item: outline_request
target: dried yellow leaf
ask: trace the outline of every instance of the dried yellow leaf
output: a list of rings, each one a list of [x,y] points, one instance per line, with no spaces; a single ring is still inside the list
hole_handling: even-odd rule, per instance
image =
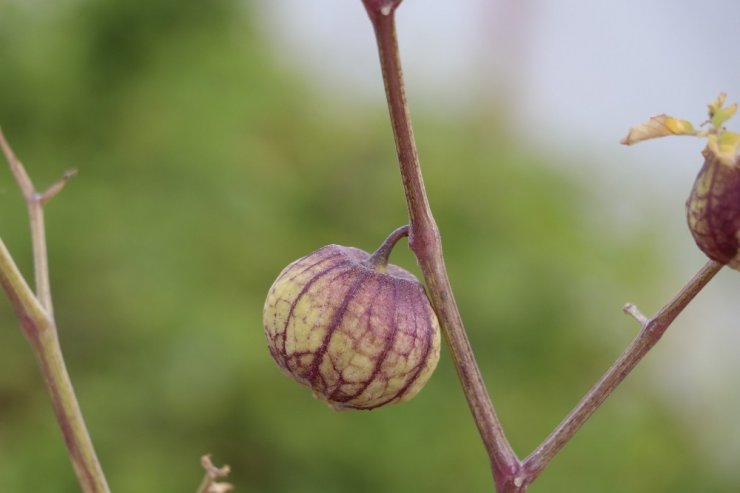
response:
[[[691,123],[686,120],[682,120],[665,114],[661,114],[651,118],[646,122],[631,129],[621,143],[626,145],[630,145],[634,143],[655,138],[672,135],[697,135],[697,132]]]

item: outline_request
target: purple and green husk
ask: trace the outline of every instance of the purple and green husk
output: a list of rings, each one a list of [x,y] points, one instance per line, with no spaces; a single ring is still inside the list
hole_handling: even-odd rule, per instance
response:
[[[430,377],[438,362],[440,350],[440,335],[438,321],[421,284],[412,274],[399,267],[388,263],[388,256],[396,241],[408,231],[399,227],[372,256],[363,250],[337,245],[328,245],[294,262],[283,270],[269,291],[264,310],[264,326],[271,354],[282,370],[300,383],[313,389],[314,395],[324,400],[335,409],[372,409],[388,404],[409,400],[418,393]]]

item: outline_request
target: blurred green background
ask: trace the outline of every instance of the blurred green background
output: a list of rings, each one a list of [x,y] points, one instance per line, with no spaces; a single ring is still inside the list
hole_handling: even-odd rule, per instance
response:
[[[290,262],[328,242],[372,249],[406,217],[386,112],[382,103],[347,106],[311,89],[298,72],[276,62],[247,5],[229,0],[195,1],[66,1],[49,4],[0,1],[0,125],[40,189],[75,166],[81,172],[47,209],[50,264],[57,319],[69,368],[110,485],[115,492],[194,491],[202,476],[198,457],[207,452],[233,469],[230,479],[241,493],[493,491],[486,457],[447,353],[426,389],[413,402],[370,412],[335,413],[280,373],[267,352],[260,319],[265,293],[279,271]],[[430,199],[442,232],[452,283],[490,392],[515,449],[525,456],[546,436],[635,334],[636,326],[618,310],[624,301],[634,300],[650,313],[676,289],[659,283],[668,268],[658,247],[661,230],[649,216],[632,223],[630,231],[613,229],[611,213],[590,183],[599,173],[567,173],[551,165],[559,156],[527,146],[524,139],[507,131],[503,116],[484,106],[477,111],[442,116],[419,107],[414,121]],[[657,394],[641,367],[537,480],[531,492],[604,492],[738,491],[740,477],[718,474],[685,432],[684,423]],[[75,492],[78,488],[34,360],[4,297],[0,309],[0,492]],[[0,166],[0,234],[29,278],[32,272],[25,209],[8,169]],[[406,247],[396,249],[392,261],[419,272]]]

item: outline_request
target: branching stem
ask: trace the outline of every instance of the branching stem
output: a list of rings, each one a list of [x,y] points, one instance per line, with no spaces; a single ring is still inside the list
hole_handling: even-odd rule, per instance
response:
[[[653,318],[648,319],[632,304],[625,305],[624,311],[636,319],[641,326],[640,332],[610,368],[552,433],[524,462],[523,474],[527,483],[531,483],[604,401],[627,376],[659,340],[674,320],[693,299],[721,269],[724,265],[710,260],[702,268]]]
[[[468,403],[489,456],[496,488],[499,493],[524,493],[546,466],[658,341],[676,317],[721,268],[721,264],[711,261],[652,319],[645,318],[634,305],[626,305],[625,310],[641,324],[642,330],[602,378],[543,443],[525,461],[520,461],[512,448],[496,415],[466,334],[450,285],[443,256],[440,235],[428,203],[406,101],[395,27],[395,10],[403,0],[363,0],[376,36],[389,110],[410,220],[409,242],[423,273],[429,296],[437,314],[444,333]]]
[[[54,320],[48,267],[43,205],[60,192],[66,182],[74,173],[66,172],[62,179],[41,194],[36,191],[30,178],[0,130],[0,147],[5,155],[28,207],[32,241],[36,288],[36,296],[30,289],[1,239],[0,244],[0,283],[10,299],[25,335],[35,354],[51,399],[53,408],[82,491],[86,493],[108,493],[109,489],[89,435],[64,362]]]

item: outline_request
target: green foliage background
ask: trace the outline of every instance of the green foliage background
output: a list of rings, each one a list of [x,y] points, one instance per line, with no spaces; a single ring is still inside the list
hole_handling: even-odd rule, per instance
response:
[[[373,412],[334,413],[280,373],[267,352],[260,319],[264,296],[275,275],[292,260],[330,242],[371,249],[406,218],[385,107],[354,105],[350,110],[309,90],[298,74],[276,64],[247,6],[233,1],[64,1],[48,5],[0,0],[0,124],[39,187],[52,182],[69,166],[81,172],[47,209],[52,285],[64,352],[102,462],[115,492],[194,491],[202,475],[197,460],[206,451],[233,467],[231,479],[241,492],[405,492],[492,491],[487,461],[446,351],[434,378],[414,402]],[[634,334],[635,326],[618,311],[627,298],[655,308],[667,295],[655,290],[662,266],[650,244],[655,230],[649,222],[629,234],[609,228],[609,215],[585,180],[561,174],[548,164],[558,157],[531,151],[505,132],[495,114],[441,116],[417,111],[416,128],[430,198],[442,232],[453,285],[491,394],[518,453],[527,454],[569,410]],[[654,396],[639,369],[545,472],[532,492],[624,492],[729,491],[738,488],[712,473],[665,404]],[[78,489],[32,355],[4,298],[0,300],[0,492],[72,492]],[[9,172],[0,168],[0,233],[29,278],[31,269],[25,210]],[[398,248],[393,262],[417,269],[408,249]]]

